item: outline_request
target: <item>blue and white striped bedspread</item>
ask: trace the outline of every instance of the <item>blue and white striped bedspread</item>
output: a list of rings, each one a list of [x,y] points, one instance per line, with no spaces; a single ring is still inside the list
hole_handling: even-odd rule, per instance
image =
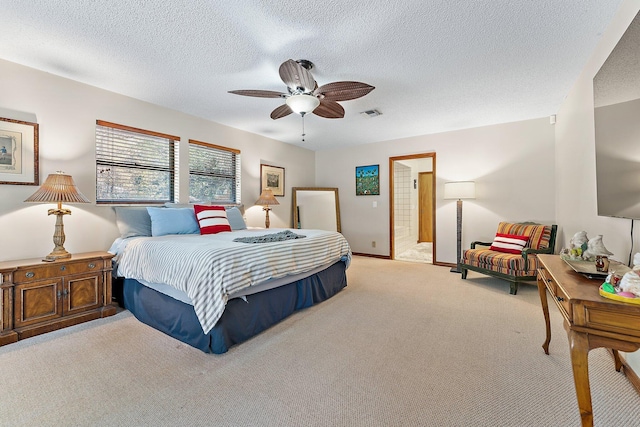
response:
[[[151,282],[168,284],[186,293],[192,301],[197,316],[205,334],[210,331],[222,315],[229,296],[232,292],[272,279],[309,271],[318,266],[326,265],[346,258],[347,268],[351,259],[351,251],[348,243],[342,234],[318,230],[303,230],[307,238],[255,245],[233,242],[233,238],[262,235],[271,232],[278,232],[282,229],[264,230],[242,230],[211,235],[172,235],[131,239],[118,256],[118,276]]]

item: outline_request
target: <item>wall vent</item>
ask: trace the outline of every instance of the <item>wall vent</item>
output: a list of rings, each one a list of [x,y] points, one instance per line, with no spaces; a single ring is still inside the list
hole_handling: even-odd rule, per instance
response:
[[[375,109],[371,109],[373,110],[367,110],[360,113],[362,115],[368,117],[374,117],[378,116],[382,114],[379,110]]]

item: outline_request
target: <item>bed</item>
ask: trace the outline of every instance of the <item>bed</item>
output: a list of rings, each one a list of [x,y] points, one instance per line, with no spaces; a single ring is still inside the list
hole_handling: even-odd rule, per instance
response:
[[[202,235],[196,233],[149,235],[145,232],[134,235],[124,234],[114,242],[110,250],[114,255],[114,295],[119,303],[142,322],[170,336],[205,352],[219,354],[261,332],[297,311],[331,298],[347,285],[346,272],[351,259],[351,249],[341,233],[318,230],[250,229],[240,226],[230,232]]]

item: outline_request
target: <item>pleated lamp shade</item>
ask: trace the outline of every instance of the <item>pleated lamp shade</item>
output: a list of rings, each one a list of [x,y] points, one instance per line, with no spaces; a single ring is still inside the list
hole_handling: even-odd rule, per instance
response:
[[[262,193],[260,194],[259,198],[255,203],[255,205],[262,205],[263,209],[266,213],[265,220],[265,227],[268,228],[270,227],[269,210],[271,210],[270,205],[279,205],[279,203],[273,194],[272,190],[268,189],[263,189]]]
[[[279,203],[273,194],[272,190],[268,189],[264,189],[260,195],[259,199],[255,202],[255,205],[260,205],[264,206],[273,205],[279,205]]]
[[[25,200],[25,202],[54,203],[90,203],[90,201],[78,190],[72,177],[63,173],[60,172],[48,175],[44,183],[35,193]]]

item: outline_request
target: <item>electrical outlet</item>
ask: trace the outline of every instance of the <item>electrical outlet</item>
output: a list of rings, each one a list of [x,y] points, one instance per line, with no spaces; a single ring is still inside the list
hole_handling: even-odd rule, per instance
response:
[[[372,241],[372,242],[371,244],[374,249],[376,246],[376,241]]]

